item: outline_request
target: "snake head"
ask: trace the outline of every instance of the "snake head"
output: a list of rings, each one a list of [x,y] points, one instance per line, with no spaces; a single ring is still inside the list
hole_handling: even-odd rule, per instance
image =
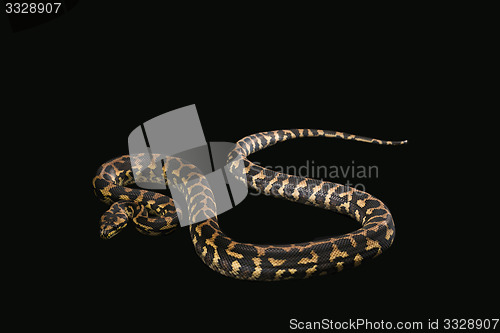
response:
[[[101,218],[100,225],[100,237],[103,239],[109,239],[113,237],[121,230],[127,225],[128,217],[119,203],[116,203],[111,206],[109,210],[104,213]]]

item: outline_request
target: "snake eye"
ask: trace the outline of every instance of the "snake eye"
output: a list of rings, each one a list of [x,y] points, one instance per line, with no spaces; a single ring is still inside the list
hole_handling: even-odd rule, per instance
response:
[[[116,231],[115,230],[109,231],[101,229],[100,232],[100,238],[103,239],[109,239],[113,237],[116,233]]]

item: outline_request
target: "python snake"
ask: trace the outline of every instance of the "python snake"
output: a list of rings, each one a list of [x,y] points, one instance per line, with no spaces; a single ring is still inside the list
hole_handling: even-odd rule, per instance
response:
[[[326,181],[285,174],[261,167],[247,159],[248,155],[280,142],[296,138],[309,137],[319,137],[338,138],[385,145],[402,145],[407,141],[385,141],[335,131],[308,129],[293,129],[262,132],[247,136],[237,142],[235,148],[229,155],[230,170],[243,166],[246,185],[267,195],[346,214],[362,224],[358,230],[342,235],[316,241],[282,245],[267,245],[242,243],[232,239],[223,233],[219,226],[212,193],[206,180],[195,167],[175,157],[163,157],[163,168],[159,170],[156,161],[162,157],[153,154],[149,169],[141,174],[147,180],[165,181],[167,171],[186,195],[190,195],[188,206],[190,220],[205,216],[204,222],[189,225],[191,238],[198,256],[213,270],[223,275],[239,279],[265,281],[304,278],[336,272],[361,264],[365,260],[376,257],[389,248],[395,237],[395,228],[391,213],[383,202],[369,194],[351,187]],[[132,220],[140,232],[150,235],[168,234],[179,226],[179,214],[184,213],[176,208],[171,198],[159,193],[127,187],[135,183],[133,172],[134,166],[143,163],[144,154],[129,156],[125,155],[102,164],[92,182],[96,196],[111,207],[101,217],[100,236],[105,239],[111,238]]]

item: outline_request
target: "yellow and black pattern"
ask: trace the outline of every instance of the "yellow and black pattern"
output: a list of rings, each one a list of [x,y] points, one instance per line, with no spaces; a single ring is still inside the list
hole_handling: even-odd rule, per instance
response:
[[[159,193],[131,188],[126,186],[135,184],[131,165],[142,165],[145,154],[139,154],[131,161],[128,155],[121,156],[105,163],[99,168],[92,182],[95,195],[102,201],[111,205],[110,209],[103,214],[100,225],[100,238],[109,239],[115,235],[126,226],[128,221],[132,220],[139,231],[146,234],[153,235],[167,234],[179,226],[178,216],[181,212],[175,208],[173,200],[169,197]],[[141,176],[146,177],[141,181],[150,182],[157,181],[159,176],[164,181],[162,170],[158,171],[155,162],[160,156],[156,155],[145,171],[141,171]]]
[[[239,279],[266,281],[311,277],[340,271],[349,267],[357,266],[367,259],[378,256],[392,244],[395,234],[393,219],[387,207],[379,200],[367,193],[335,183],[285,174],[266,169],[249,161],[247,156],[257,151],[286,140],[304,137],[332,137],[388,145],[403,145],[407,141],[385,141],[332,131],[305,129],[293,129],[264,132],[251,135],[238,141],[228,160],[233,170],[243,162],[245,179],[241,179],[251,188],[257,189],[268,195],[322,208],[349,215],[361,224],[361,228],[353,232],[319,241],[284,245],[260,245],[238,242],[225,235],[218,225],[212,193],[204,177],[197,173],[195,168],[175,158],[167,158],[161,173],[173,173],[176,184],[193,199],[188,202],[189,217],[194,221],[194,215],[202,214],[208,218],[203,222],[190,225],[190,233],[196,252],[209,267],[224,275]],[[127,155],[102,165],[93,182],[97,197],[108,203],[119,202],[112,205],[124,205],[125,207],[111,207],[101,220],[101,238],[111,238],[123,225],[122,220],[132,219],[143,233],[158,234],[169,232],[178,225],[175,209],[170,198],[157,193],[126,188],[125,185],[133,183],[130,159]],[[181,187],[196,177],[199,181],[188,188]],[[145,210],[158,216],[153,218],[146,217]],[[103,225],[107,226],[109,230],[103,234]],[[159,174],[152,166],[151,174]]]

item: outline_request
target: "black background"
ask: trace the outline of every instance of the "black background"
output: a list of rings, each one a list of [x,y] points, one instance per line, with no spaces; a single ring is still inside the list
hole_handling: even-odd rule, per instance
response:
[[[437,318],[485,318],[497,315],[499,309],[489,305],[498,298],[495,239],[490,225],[477,222],[473,215],[485,205],[476,192],[474,179],[461,179],[458,185],[448,182],[456,166],[473,157],[456,153],[443,129],[456,126],[462,116],[449,106],[450,101],[467,102],[449,83],[462,78],[449,51],[454,48],[452,32],[437,20],[431,32],[405,17],[363,23],[356,13],[321,13],[322,9],[294,12],[283,9],[254,12],[234,9],[233,15],[212,16],[206,9],[149,8],[141,4],[112,5],[72,2],[63,15],[35,26],[13,20],[3,23],[5,84],[2,99],[14,119],[7,124],[15,129],[9,141],[30,150],[29,171],[38,170],[20,190],[30,192],[29,210],[21,204],[17,216],[36,213],[36,223],[26,224],[24,233],[29,254],[11,258],[15,282],[21,282],[24,297],[17,297],[13,311],[42,314],[39,320],[56,327],[66,318],[75,326],[90,327],[122,324],[160,327],[166,330],[180,324],[192,329],[285,331],[291,318],[306,321],[366,318],[375,321],[424,321]],[[129,227],[109,242],[98,239],[98,219],[107,208],[94,197],[90,182],[101,162],[127,152],[127,137],[134,128],[159,114],[196,103],[207,141],[235,141],[249,134],[266,130],[293,128],[330,129],[388,140],[409,140],[408,146],[389,147],[337,140],[306,139],[283,143],[251,156],[263,165],[302,165],[309,159],[320,165],[378,165],[379,177],[362,180],[368,192],[386,202],[396,222],[396,241],[387,253],[353,270],[311,280],[270,283],[239,281],[218,275],[202,263],[193,250],[186,228],[164,237],[146,237]],[[334,213],[261,196],[249,196],[241,205],[219,217],[224,232],[238,240],[259,243],[287,243],[347,232],[358,228],[352,220]]]

